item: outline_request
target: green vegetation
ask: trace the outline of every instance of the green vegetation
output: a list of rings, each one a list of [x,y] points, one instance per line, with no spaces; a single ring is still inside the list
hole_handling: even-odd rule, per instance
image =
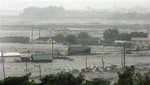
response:
[[[99,43],[99,39],[97,38],[92,38],[88,33],[84,32],[80,32],[77,36],[72,34],[65,36],[62,34],[57,34],[54,36],[54,40],[58,43],[60,43],[67,44],[65,43],[74,44],[88,45],[98,45]]]
[[[53,75],[53,74],[47,76],[40,80],[43,82],[39,85],[82,85],[82,83],[84,80],[83,76],[74,77],[72,74],[67,72],[68,73],[61,72],[63,73],[58,73],[57,75]]]
[[[107,45],[113,45],[113,44],[115,40],[119,35],[119,31],[116,29],[108,29],[104,31],[103,36],[104,40],[103,43],[105,43]]]
[[[90,80],[86,80],[82,74],[81,76],[81,74],[76,77],[71,74],[72,73],[66,72],[62,72],[57,74],[52,74],[48,75],[41,79],[41,83],[35,83],[34,81],[30,81],[29,78],[30,74],[26,75],[27,76],[17,77],[10,77],[3,79],[5,80],[0,81],[0,85],[110,85],[110,81],[105,80],[101,78],[95,78]],[[142,75],[139,73],[135,73],[134,66],[130,66],[132,67],[124,67],[126,68],[122,71],[124,72],[118,72],[118,79],[116,83],[113,85],[150,85],[150,78],[146,73],[143,75]]]
[[[117,83],[116,81],[115,85],[150,85],[150,77],[146,74],[142,75],[139,73],[135,73],[135,72],[134,68],[135,70],[134,66],[130,66],[132,67],[125,67],[125,70],[121,73],[122,72],[118,72],[118,78],[119,76]]]
[[[27,74],[27,75],[20,77],[10,77],[6,78],[2,81],[0,81],[0,85],[38,85],[33,81],[29,81],[29,78],[30,74]]]
[[[89,37],[89,34],[85,32],[80,32],[78,35],[78,39],[92,38],[91,37],[90,35]]]
[[[70,44],[75,44],[77,41],[77,37],[75,35],[69,34],[71,35],[68,35],[65,37],[66,41]]]
[[[54,40],[59,43],[64,43],[65,42],[65,38],[63,34],[58,34],[54,36]]]

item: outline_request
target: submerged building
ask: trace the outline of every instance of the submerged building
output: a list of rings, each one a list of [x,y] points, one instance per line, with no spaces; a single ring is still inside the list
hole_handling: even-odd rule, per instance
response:
[[[31,61],[34,62],[52,62],[53,60],[53,55],[51,54],[32,54],[31,57]]]
[[[3,60],[6,62],[20,62],[21,60],[21,54],[18,52],[6,52],[8,53],[4,53],[3,56]],[[2,56],[0,53],[1,58]],[[1,59],[2,62],[2,57]]]
[[[87,46],[69,46],[68,49],[68,55],[72,55],[83,54],[91,54],[91,47]]]

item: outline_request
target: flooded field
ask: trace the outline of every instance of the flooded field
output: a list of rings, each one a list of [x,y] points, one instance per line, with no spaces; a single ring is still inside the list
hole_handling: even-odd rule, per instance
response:
[[[10,76],[23,75],[26,73],[32,72],[31,73],[31,79],[38,79],[39,77],[39,70],[38,66],[41,65],[42,75],[43,76],[50,74],[54,74],[63,71],[72,72],[73,74],[77,74],[86,68],[86,56],[87,58],[87,67],[92,70],[87,72],[83,72],[86,78],[89,79],[97,77],[100,77],[114,81],[117,77],[117,71],[121,71],[119,70],[121,67],[121,59],[123,56],[123,55],[120,50],[124,49],[123,48],[113,47],[105,46],[107,47],[99,46],[91,46],[92,48],[92,55],[82,55],[68,56],[64,56],[62,57],[67,57],[67,59],[54,59],[53,62],[49,63],[36,63],[28,62],[27,64],[27,68],[28,70],[26,72],[26,63],[24,62],[5,62],[5,66],[6,76]],[[139,51],[135,52],[132,52],[132,54],[126,54],[126,66],[135,65],[137,69],[136,68],[137,72],[146,72],[150,70],[150,66],[149,68],[150,62],[150,51]],[[1,42],[0,48],[7,52],[18,52],[23,53],[27,51],[27,50],[31,50],[34,49],[34,51],[39,51],[41,50],[47,52],[51,52],[51,44],[17,44],[9,43],[2,44]],[[60,45],[56,45],[54,46],[55,50],[57,48],[62,49],[60,48],[68,47],[66,46]],[[102,69],[102,62],[101,58],[103,57],[104,61],[104,65],[106,69]],[[3,78],[2,73],[0,71],[1,79]],[[101,69],[98,71],[95,69],[97,68]],[[115,70],[110,69],[112,68],[113,66]],[[0,63],[0,67],[2,66]]]

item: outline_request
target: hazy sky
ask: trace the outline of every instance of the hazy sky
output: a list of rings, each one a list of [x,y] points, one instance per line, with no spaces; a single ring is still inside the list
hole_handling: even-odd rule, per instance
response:
[[[51,5],[54,6],[61,6],[61,5],[66,9],[85,9],[89,6],[94,9],[108,9],[106,8],[112,9],[113,7],[120,8],[120,7],[129,8],[136,6],[138,6],[149,7],[150,5],[150,0],[0,0],[0,9],[3,10],[21,10],[28,7],[32,6],[41,7],[46,7]]]

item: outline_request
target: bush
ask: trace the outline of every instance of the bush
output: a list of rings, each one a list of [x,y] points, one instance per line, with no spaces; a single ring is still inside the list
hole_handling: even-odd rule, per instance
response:
[[[10,77],[6,78],[2,81],[0,81],[0,85],[37,85],[37,84],[33,82],[35,81],[29,81],[29,78],[30,74],[20,77]]]
[[[130,66],[132,67],[126,67],[124,71],[122,73],[118,73],[119,80],[118,78],[118,81],[114,84],[117,85],[150,85],[150,77],[146,74],[142,75],[139,73],[135,73],[134,70],[134,66]]]
[[[99,78],[95,78],[90,81],[86,80],[86,82],[82,85],[110,85],[110,82],[106,80]]]
[[[63,73],[59,73],[55,75],[54,74],[48,75],[42,79],[40,80],[42,81],[40,85],[81,85],[83,80],[85,79],[81,76],[75,77],[70,73],[66,72],[68,73],[61,72]]]

